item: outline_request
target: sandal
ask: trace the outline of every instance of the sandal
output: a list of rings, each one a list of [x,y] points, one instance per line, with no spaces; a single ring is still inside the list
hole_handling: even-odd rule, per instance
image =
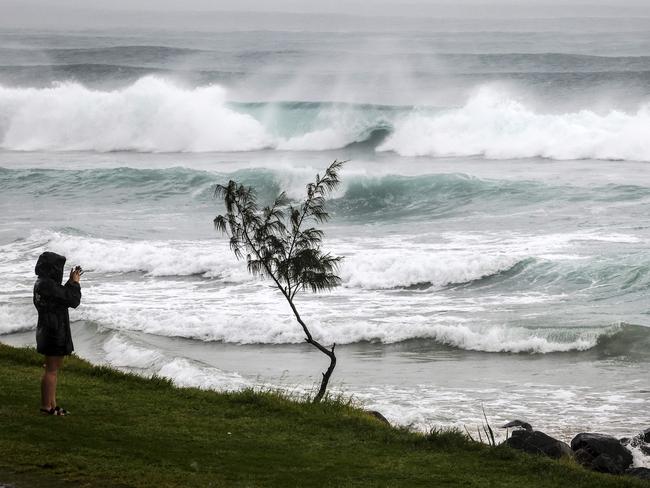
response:
[[[47,415],[60,416],[64,416],[68,414],[68,412],[64,410],[59,407],[53,407],[55,408],[48,409],[44,408],[40,408],[40,412],[43,414]]]

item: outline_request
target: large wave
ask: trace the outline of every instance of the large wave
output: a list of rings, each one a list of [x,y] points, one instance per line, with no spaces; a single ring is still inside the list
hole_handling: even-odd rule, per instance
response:
[[[316,110],[305,110],[301,104],[291,104],[287,112],[293,112],[297,120],[286,120],[287,109],[263,105],[264,111],[256,110],[256,105],[228,104],[225,88],[215,84],[186,88],[155,76],[145,76],[126,88],[109,91],[94,90],[74,82],[58,83],[49,88],[18,88],[0,87],[0,147],[11,150],[76,151],[204,152],[221,151],[251,151],[269,148],[288,150],[323,150],[339,148],[371,136],[374,122],[363,112],[316,105]],[[378,120],[380,126],[386,122]]]
[[[10,88],[0,86],[0,147],[9,150],[64,151],[68,150],[170,152],[249,151],[265,149],[297,151],[318,151],[340,149],[366,140],[368,150],[393,151],[404,156],[482,156],[488,158],[518,158],[541,157],[563,160],[588,158],[650,161],[650,143],[645,130],[650,123],[650,103],[642,104],[633,112],[613,110],[603,113],[586,109],[568,113],[540,113],[505,91],[486,86],[480,89],[461,107],[450,109],[417,108],[325,103],[251,104],[232,103],[221,86],[213,84],[188,88],[153,75],[143,77],[126,87],[110,91],[94,90],[74,82],[59,83],[47,88]]]
[[[111,91],[91,90],[77,83],[63,83],[46,89],[0,88],[0,111],[4,114],[0,126],[3,148],[15,150],[79,150],[112,151],[125,150],[159,152],[244,151],[260,149],[271,145],[272,141],[260,123],[249,115],[239,113],[227,107],[225,90],[217,85],[204,86],[192,89],[183,89],[156,77],[148,76],[121,90]]]
[[[484,87],[461,108],[435,113],[415,111],[397,121],[394,132],[377,150],[382,151],[393,151],[404,156],[481,156],[491,159],[504,159],[542,157],[560,160],[583,159],[650,160],[650,140],[647,136],[647,128],[650,124],[650,103],[642,104],[634,114],[615,110],[602,114],[587,110],[572,113],[554,114],[539,113],[503,92]]]

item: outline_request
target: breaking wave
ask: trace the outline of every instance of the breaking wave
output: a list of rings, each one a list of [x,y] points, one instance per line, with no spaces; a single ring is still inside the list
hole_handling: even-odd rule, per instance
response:
[[[225,90],[215,84],[186,90],[153,76],[148,76],[121,90],[111,91],[91,90],[77,83],[62,83],[47,89],[27,88],[0,88],[0,107],[3,117],[0,127],[1,147],[13,150],[71,150],[169,152],[244,151],[261,149],[270,146],[272,142],[261,123],[249,115],[237,112],[227,107]]]
[[[141,273],[153,277],[179,277],[197,275],[207,278],[215,278],[228,283],[244,283],[257,281],[248,274],[244,262],[238,261],[231,255],[226,240],[171,241],[106,239],[47,231],[34,231],[27,242],[2,246],[1,249],[19,245],[35,256],[45,248],[67,256],[69,262],[82,263],[87,271],[97,273]],[[401,288],[423,285],[439,288],[451,284],[467,283],[507,271],[523,261],[521,254],[509,255],[505,253],[486,254],[481,252],[457,252],[425,248],[404,250],[394,249],[375,249],[371,256],[357,248],[347,246],[331,238],[330,243],[334,248],[339,247],[345,258],[340,272],[345,287],[375,290]]]
[[[504,91],[483,85],[462,107],[450,109],[306,102],[268,103],[233,103],[222,86],[214,84],[186,87],[154,75],[140,78],[128,86],[112,90],[91,89],[77,82],[58,83],[46,88],[0,87],[0,147],[6,150],[33,151],[72,151],[206,152],[253,151],[267,149],[290,151],[318,151],[353,148],[369,151],[391,151],[404,156],[480,156],[491,159],[543,157],[560,160],[579,159],[650,160],[650,145],[645,129],[650,123],[650,103],[641,103],[635,111],[596,112],[588,109],[567,113],[541,113]]]
[[[489,159],[504,159],[542,157],[559,160],[584,159],[635,160],[650,161],[650,141],[646,136],[646,128],[650,123],[650,103],[642,104],[634,114],[615,110],[602,114],[587,110],[572,113],[556,114],[545,114],[537,113],[522,102],[495,90],[483,88],[461,108],[435,113],[415,111],[403,117],[396,123],[394,132],[377,150],[382,151],[393,151],[403,156],[482,156]]]
[[[305,150],[316,151],[341,148],[357,142],[376,139],[375,130],[385,127],[386,123],[375,111],[349,110],[330,104],[233,104],[228,102],[225,89],[215,84],[186,88],[152,75],[143,77],[127,87],[110,91],[88,88],[76,82],[57,83],[48,88],[17,88],[0,86],[0,147],[10,150],[29,151],[100,151],[176,152],[251,151],[272,148],[283,150]]]

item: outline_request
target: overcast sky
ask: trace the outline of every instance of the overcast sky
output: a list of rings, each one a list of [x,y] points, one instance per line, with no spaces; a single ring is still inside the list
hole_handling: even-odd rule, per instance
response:
[[[112,0],[108,2],[103,0],[0,0],[0,4],[10,10],[17,6],[36,6],[50,8],[54,5],[58,8],[116,10],[152,10],[156,11],[169,10],[186,11],[190,10],[211,11],[259,11],[307,13],[312,12],[366,14],[396,13],[418,15],[422,13],[435,14],[440,11],[445,12],[454,12],[460,15],[475,15],[491,9],[502,10],[514,9],[521,11],[542,11],[546,8],[552,9],[556,15],[565,12],[579,12],[587,14],[626,8],[649,11],[649,0],[407,0],[403,1],[395,0]],[[468,6],[481,7],[478,12],[468,9]]]
[[[483,18],[487,19],[504,18],[605,17],[650,18],[650,0],[403,0],[170,0],[0,0],[0,27],[74,28],[154,26],[187,28],[194,25],[200,28],[207,28],[212,22],[218,29],[220,20],[227,26],[233,22],[240,23],[246,28],[254,28],[261,20],[255,16],[223,17],[218,12],[247,12],[256,13],[271,12],[277,14],[268,18],[270,25],[260,25],[260,28],[272,28],[283,19],[280,14],[288,12],[286,23],[299,25],[304,20],[297,19],[307,14],[325,14],[331,16],[359,16],[367,18],[383,18],[379,23],[386,23],[388,18],[397,17],[421,21],[431,18]],[[334,22],[333,17],[323,17],[325,21]]]
[[[625,7],[647,7],[648,0],[404,0],[245,0],[112,0],[108,2],[101,0],[0,0],[0,5],[31,5],[82,8],[137,10],[235,10],[302,12],[343,12],[370,13],[373,9],[384,8],[407,10],[414,8],[432,11],[444,7],[488,6],[497,7],[504,6],[520,8],[546,6],[553,6],[571,10],[575,8],[586,11],[602,7],[620,8]]]

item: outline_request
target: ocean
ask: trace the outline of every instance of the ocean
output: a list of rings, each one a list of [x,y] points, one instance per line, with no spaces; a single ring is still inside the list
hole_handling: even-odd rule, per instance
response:
[[[296,303],[315,337],[324,344],[336,343],[339,358],[331,389],[382,413],[392,422],[418,429],[455,426],[475,431],[485,411],[493,426],[518,417],[566,441],[582,430],[629,436],[648,426],[650,332],[650,30],[606,30],[337,32],[266,31],[198,32],[116,30],[63,32],[4,29],[0,34],[0,342],[34,346],[36,314],[31,298],[36,258],[49,249],[84,267],[82,305],[70,313],[77,354],[95,363],[172,378],[177,384],[218,390],[275,386],[300,395],[312,390],[326,366],[326,358],[308,346],[283,297],[268,282],[250,276],[211,223],[224,206],[213,197],[214,185],[234,179],[254,187],[263,202],[285,189],[291,198],[300,199],[306,183],[336,159],[347,160],[339,187],[327,205],[333,219],[325,226],[324,249],[344,258],[340,271],[343,285],[328,293],[300,295]]]

